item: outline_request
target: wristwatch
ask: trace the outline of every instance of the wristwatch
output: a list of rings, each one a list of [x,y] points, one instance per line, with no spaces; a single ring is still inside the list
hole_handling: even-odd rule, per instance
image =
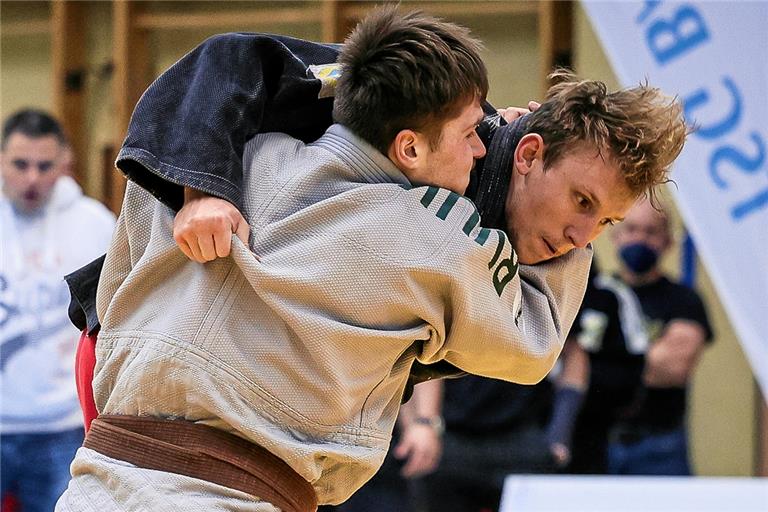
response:
[[[445,426],[444,421],[442,417],[438,415],[429,417],[423,416],[419,416],[413,419],[413,423],[428,426],[432,428],[438,436],[442,436],[445,430]]]

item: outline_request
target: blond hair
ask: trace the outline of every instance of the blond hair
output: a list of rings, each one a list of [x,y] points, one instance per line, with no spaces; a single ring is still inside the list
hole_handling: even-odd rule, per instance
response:
[[[688,132],[680,102],[663,94],[660,90],[646,83],[609,93],[603,81],[579,80],[570,72],[559,70],[549,76],[558,83],[548,90],[544,104],[532,114],[526,132],[540,134],[545,144],[544,164],[546,169],[559,160],[567,150],[582,142],[595,147],[604,159],[612,159],[618,166],[630,190],[637,195],[648,194],[653,200],[655,187],[669,181],[670,167],[681,151]]]

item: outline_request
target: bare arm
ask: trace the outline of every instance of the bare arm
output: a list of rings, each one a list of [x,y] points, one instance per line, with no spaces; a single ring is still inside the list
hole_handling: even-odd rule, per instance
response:
[[[572,387],[585,392],[589,384],[590,364],[589,357],[586,351],[581,347],[576,339],[569,337],[565,345],[561,356],[563,359],[563,370],[557,381],[557,387]]]
[[[671,322],[667,325],[662,335],[652,344],[647,353],[643,378],[645,385],[653,387],[682,387],[686,385],[703,349],[706,335],[704,328],[696,322],[679,319]]]
[[[442,443],[441,432],[436,422],[442,422],[441,417],[443,394],[443,380],[437,379],[421,383],[415,386],[412,399],[406,404],[401,407],[399,421],[402,434],[400,440],[393,453],[396,458],[407,460],[401,471],[402,477],[411,478],[422,476],[434,471],[439,463],[442,453]]]

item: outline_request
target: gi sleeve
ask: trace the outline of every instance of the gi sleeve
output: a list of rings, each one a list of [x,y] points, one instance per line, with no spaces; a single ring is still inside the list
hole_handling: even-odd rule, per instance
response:
[[[582,301],[592,256],[592,249],[574,249],[564,256],[536,265],[520,265],[508,240],[502,231],[476,227],[471,230],[470,223],[476,222],[474,209],[467,209],[462,215],[448,216],[445,221],[456,226],[451,243],[436,257],[435,266],[446,273],[447,282],[441,286],[443,294],[448,298],[445,308],[427,319],[435,330],[429,341],[423,344],[418,360],[425,364],[443,360],[469,373],[524,384],[533,384],[541,380],[552,368],[560,352]],[[437,214],[443,208],[437,199]]]
[[[313,43],[287,37],[255,34],[234,33],[215,36],[204,42],[165,71],[145,92],[136,106],[116,165],[127,176],[171,208],[178,210],[183,205],[183,187],[188,186],[227,200],[242,210],[242,156],[245,143],[259,132],[282,132],[306,141],[316,140],[331,123],[332,97],[322,97],[323,82],[307,70],[310,65],[334,63],[338,54],[338,46]]]

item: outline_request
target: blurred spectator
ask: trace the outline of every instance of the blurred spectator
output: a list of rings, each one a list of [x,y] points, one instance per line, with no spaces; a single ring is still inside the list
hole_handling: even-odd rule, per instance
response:
[[[594,261],[581,310],[569,335],[563,355],[564,374],[571,375],[572,390],[587,390],[582,407],[566,407],[562,414],[566,419],[578,416],[572,437],[569,430],[560,437],[570,457],[568,472],[579,474],[605,474],[608,470],[607,456],[609,431],[616,421],[620,411],[627,407],[632,401],[640,381],[644,363],[644,353],[648,344],[641,307],[633,291],[621,281],[611,276],[597,273],[597,265]],[[556,404],[556,410],[564,409]]]
[[[712,332],[703,303],[693,290],[669,280],[661,271],[658,265],[661,258],[671,245],[672,240],[668,217],[661,211],[657,211],[649,201],[645,200],[636,205],[614,232],[614,243],[622,261],[619,277],[633,289],[642,307],[646,320],[646,331],[649,342],[639,388],[633,404],[625,411],[614,429],[608,455],[610,474],[690,475],[686,421],[687,386],[705,343],[712,339]]]
[[[445,380],[443,412],[446,426],[444,437],[443,456],[437,470],[423,479],[425,505],[429,512],[474,512],[498,510],[504,479],[510,473],[550,473],[556,471],[556,464],[549,447],[546,428],[552,403],[552,385],[546,380],[534,386],[527,386],[474,376]]]
[[[51,511],[69,481],[69,464],[83,439],[82,421],[74,383],[74,354],[79,334],[66,317],[69,294],[62,277],[103,253],[109,242],[114,225],[114,216],[97,201],[84,197],[80,188],[72,178],[65,175],[67,144],[58,122],[43,111],[22,110],[9,117],[3,126],[0,161],[2,192],[0,199],[0,238],[2,244],[0,274],[0,374],[2,454],[2,494],[13,493],[23,512]]]
[[[690,475],[686,421],[687,386],[705,343],[711,340],[712,333],[702,301],[693,290],[669,280],[660,270],[659,262],[672,243],[669,221],[664,212],[656,209],[648,200],[642,200],[628,213],[624,222],[613,230],[613,240],[621,261],[620,273],[616,276],[598,275],[588,292],[572,333],[579,342],[575,350],[583,349],[589,353],[589,391],[574,432],[572,471],[579,473],[603,473],[645,475]],[[566,366],[580,363],[566,360]]]

